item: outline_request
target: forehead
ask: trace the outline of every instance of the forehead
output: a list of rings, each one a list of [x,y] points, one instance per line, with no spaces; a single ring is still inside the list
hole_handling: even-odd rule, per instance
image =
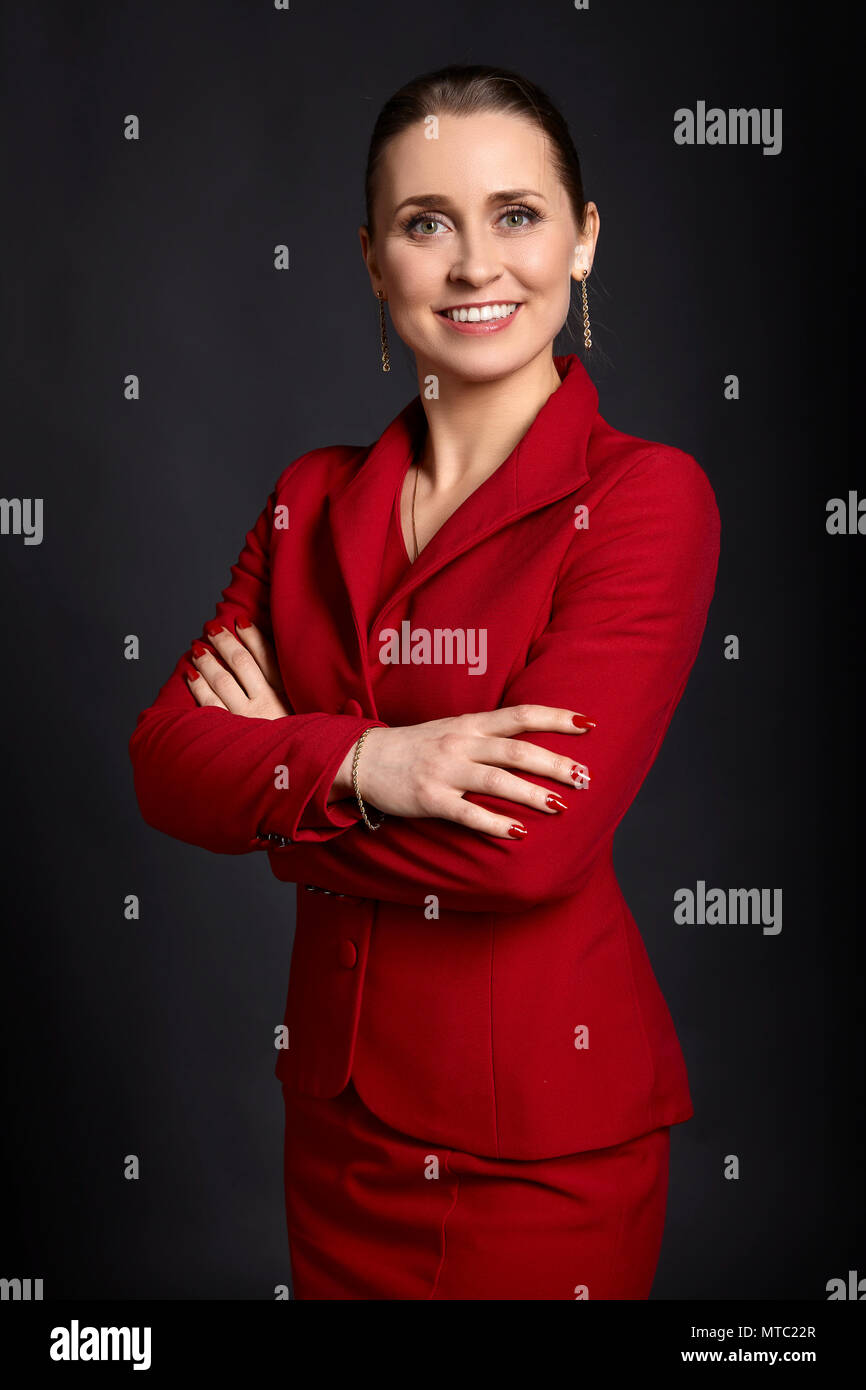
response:
[[[551,157],[551,146],[544,132],[530,121],[514,113],[486,112],[464,116],[442,115],[434,122],[416,122],[387,143],[378,169],[379,191],[384,203],[393,207],[411,195],[433,193],[464,200],[486,197],[488,193],[511,188],[535,189],[553,203],[564,193]]]

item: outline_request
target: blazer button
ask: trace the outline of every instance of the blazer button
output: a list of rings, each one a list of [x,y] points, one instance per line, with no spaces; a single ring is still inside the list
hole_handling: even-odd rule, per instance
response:
[[[284,847],[289,844],[293,843],[290,837],[284,836],[277,832],[273,831],[267,831],[260,827],[256,832],[256,838],[274,843],[280,847]]]
[[[354,968],[357,961],[357,950],[354,942],[349,939],[345,939],[340,942],[338,953],[338,959],[341,966],[348,969]]]

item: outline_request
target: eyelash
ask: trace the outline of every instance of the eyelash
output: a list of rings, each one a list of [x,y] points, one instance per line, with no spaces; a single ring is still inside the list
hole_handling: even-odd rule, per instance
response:
[[[435,210],[431,209],[411,216],[399,224],[402,231],[409,233],[418,222],[438,220],[444,215]],[[528,205],[520,204],[513,204],[501,210],[500,217],[517,213],[526,214],[536,222],[543,220],[543,215],[536,209]],[[526,228],[513,228],[509,230],[520,231]],[[426,236],[421,239],[435,239],[431,236]]]

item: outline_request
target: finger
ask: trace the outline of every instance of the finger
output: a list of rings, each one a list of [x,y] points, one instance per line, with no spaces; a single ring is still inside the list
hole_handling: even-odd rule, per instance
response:
[[[478,764],[489,764],[503,768],[510,767],[518,768],[523,772],[551,778],[569,785],[588,784],[591,779],[589,770],[583,763],[522,740],[497,737],[482,737],[467,740],[466,751],[468,757]]]
[[[282,693],[284,689],[281,672],[278,664],[274,647],[261,630],[246,617],[238,617],[235,621],[235,630],[238,638],[252,654],[269,684],[274,689]]]
[[[201,673],[194,671],[190,673],[184,673],[187,684],[198,704],[203,707],[214,707],[226,710],[226,707],[211,688],[206,679]]]
[[[489,834],[498,838],[523,839],[527,834],[526,829],[519,817],[500,816],[458,796],[453,801],[447,800],[435,818],[447,819],[482,833]]]
[[[596,721],[582,713],[572,710],[535,704],[524,703],[478,714],[472,717],[476,727],[480,727],[482,732],[507,736],[521,732],[550,731],[584,734],[596,726]]]
[[[262,670],[255,658],[243,643],[218,620],[205,625],[205,629],[211,642],[242,690],[250,700],[260,697],[265,693],[268,683]]]
[[[248,696],[231,671],[225,668],[213,653],[198,642],[194,642],[192,648],[192,663],[204,678],[229,712],[244,714],[250,704]]]
[[[520,777],[498,766],[484,766],[479,764],[473,766],[466,779],[465,791],[474,792],[503,799],[550,814],[558,814],[568,809],[568,803],[559,793]]]

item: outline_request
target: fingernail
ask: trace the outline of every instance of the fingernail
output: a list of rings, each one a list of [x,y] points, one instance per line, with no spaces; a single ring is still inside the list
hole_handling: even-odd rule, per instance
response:
[[[196,669],[192,669],[186,673],[187,679],[192,682],[200,677],[200,673]]]
[[[209,653],[208,650],[200,641],[195,640],[192,644],[191,649],[194,657],[199,658]]]
[[[571,776],[574,781],[580,779],[590,781],[591,777],[588,769],[579,765],[573,765],[571,772]]]
[[[567,803],[556,793],[550,793],[547,797],[545,803],[548,807],[561,811],[564,811],[568,809]]]
[[[223,622],[220,620],[212,620],[204,625],[204,630],[209,636],[213,636],[224,630],[225,630]]]
[[[513,838],[520,838],[526,836],[528,832],[526,830],[524,826],[515,823],[510,826],[508,830],[508,835]]]
[[[593,728],[597,727],[596,721],[590,719],[580,714],[575,714],[572,718],[573,723],[576,727],[584,729]]]
[[[235,619],[236,628],[243,629],[253,626],[251,620],[245,616],[240,616]]]

